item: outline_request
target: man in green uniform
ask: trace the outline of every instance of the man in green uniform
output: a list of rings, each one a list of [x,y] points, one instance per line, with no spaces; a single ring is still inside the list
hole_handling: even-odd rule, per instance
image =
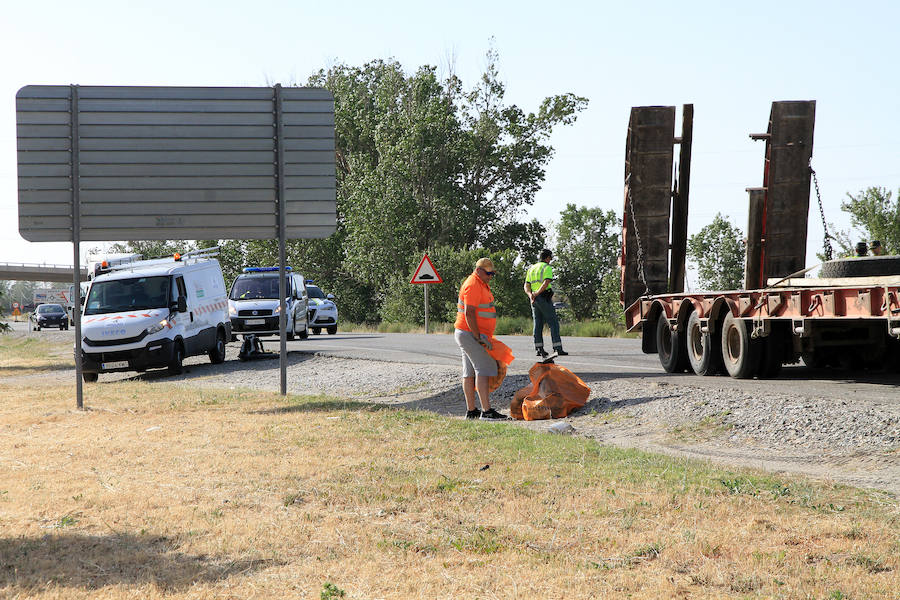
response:
[[[533,331],[534,343],[537,356],[545,359],[549,354],[544,350],[543,335],[543,328],[545,323],[549,326],[554,351],[559,355],[569,355],[563,350],[559,330],[559,322],[552,299],[553,292],[552,288],[553,270],[549,263],[552,259],[552,252],[548,249],[543,249],[540,254],[539,261],[531,266],[527,271],[524,286],[524,290],[531,302],[534,327]]]

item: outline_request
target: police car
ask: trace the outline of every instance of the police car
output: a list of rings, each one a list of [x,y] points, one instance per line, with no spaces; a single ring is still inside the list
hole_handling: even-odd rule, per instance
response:
[[[306,287],[309,298],[308,318],[313,334],[319,335],[324,327],[327,331],[329,335],[337,334],[338,310],[334,301],[334,295],[330,293],[326,295],[318,286],[312,284],[312,280],[306,280]]]
[[[279,267],[246,267],[233,283],[228,297],[229,313],[234,336],[254,334],[258,336],[279,335],[280,304],[279,299]],[[302,276],[292,272],[291,267],[286,267],[286,336],[289,341],[296,337],[303,339],[308,338],[309,322],[307,317],[308,301],[307,290]]]

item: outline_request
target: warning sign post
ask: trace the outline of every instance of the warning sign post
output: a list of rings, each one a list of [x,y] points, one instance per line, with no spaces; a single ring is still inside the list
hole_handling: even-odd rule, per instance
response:
[[[412,284],[424,284],[425,328],[425,333],[429,333],[428,300],[428,284],[441,283],[443,282],[440,276],[437,272],[426,253],[423,257],[410,282]]]

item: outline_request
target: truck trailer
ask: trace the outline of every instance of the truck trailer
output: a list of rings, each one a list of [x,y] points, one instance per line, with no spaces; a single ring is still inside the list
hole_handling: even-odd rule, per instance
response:
[[[623,224],[621,297],[628,331],[641,331],[643,352],[657,353],[664,371],[714,375],[725,373],[736,378],[775,378],[785,364],[801,363],[813,367],[879,368],[900,374],[900,256],[877,256],[827,260],[820,265],[805,267],[807,229],[811,183],[816,173],[811,168],[815,101],[773,102],[767,132],[749,137],[765,142],[763,186],[750,188],[744,290],[684,292],[690,158],[692,139],[693,107],[685,104],[681,137],[674,136],[675,107],[636,107],[632,110],[626,142],[625,196]],[[678,178],[673,177],[674,146],[681,145]],[[826,229],[826,259],[831,258]],[[807,276],[821,266],[816,277]]]

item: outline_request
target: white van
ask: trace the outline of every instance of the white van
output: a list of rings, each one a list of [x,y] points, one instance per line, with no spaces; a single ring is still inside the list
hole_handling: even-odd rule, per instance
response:
[[[82,363],[83,377],[86,382],[96,381],[100,372],[143,371],[151,368],[166,367],[173,373],[181,373],[183,358],[207,353],[214,364],[224,362],[226,342],[231,338],[231,323],[228,317],[228,304],[221,267],[208,248],[167,258],[137,261],[104,269],[93,278],[85,300],[82,315]]]
[[[233,335],[254,335],[259,336],[280,335],[279,267],[246,267],[233,283],[228,298]],[[308,296],[303,276],[292,272],[289,265],[286,269],[286,338],[291,341],[296,337],[307,339],[309,331],[308,306]]]

